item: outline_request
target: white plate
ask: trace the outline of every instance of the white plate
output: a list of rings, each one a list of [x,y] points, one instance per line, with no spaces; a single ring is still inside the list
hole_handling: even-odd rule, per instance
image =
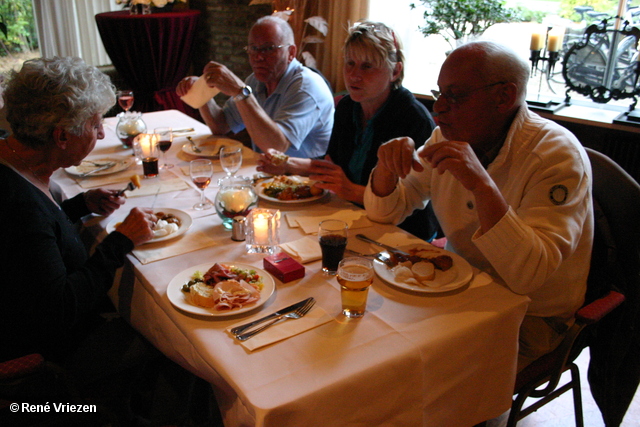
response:
[[[63,169],[68,173],[72,175],[79,176],[87,172],[100,168],[100,166],[96,166],[88,162],[90,161],[101,164],[111,162],[115,163],[113,167],[87,175],[87,177],[102,176],[120,172],[129,168],[133,164],[135,159],[133,157],[129,158],[115,157],[93,157],[84,159],[80,165],[76,166],[73,166]]]
[[[175,238],[183,234],[191,227],[193,220],[189,214],[180,210],[169,208],[154,208],[154,212],[162,212],[168,214],[172,214],[180,220],[181,224],[178,231],[158,238],[155,238],[145,243],[145,244],[161,242]],[[112,220],[107,226],[106,230],[108,234],[114,231],[116,226],[123,221],[125,217],[120,217],[122,218]]]
[[[436,293],[447,292],[461,287],[470,282],[473,277],[473,272],[472,268],[468,262],[457,254],[426,244],[422,245],[418,244],[404,246],[397,248],[406,252],[414,248],[422,248],[434,250],[434,256],[441,255],[447,255],[451,257],[453,261],[453,266],[445,272],[438,269],[435,270],[435,278],[433,282],[435,286],[423,286],[411,284],[395,280],[394,274],[386,265],[379,261],[374,261],[374,269],[379,277],[384,281],[394,286],[411,291],[423,293]]]
[[[271,184],[275,178],[271,178],[266,180],[261,181],[256,185],[258,197],[266,201],[283,204],[298,204],[312,202],[318,200],[322,198],[327,194],[327,190],[323,190],[323,191],[320,195],[302,199],[290,200],[281,200],[277,198],[271,197],[265,194],[264,193],[265,188]],[[306,179],[306,177],[300,177],[298,178]]]
[[[195,271],[201,271],[203,274],[213,266],[213,263],[200,264],[186,269],[175,276],[168,285],[167,291],[167,295],[171,303],[177,308],[186,312],[199,315],[219,317],[230,316],[254,310],[266,303],[275,290],[275,283],[272,277],[265,271],[250,265],[231,262],[221,262],[221,264],[247,269],[255,270],[257,274],[261,277],[264,286],[260,293],[260,300],[237,309],[218,311],[213,308],[200,307],[192,304],[187,301],[187,296],[182,290],[182,286],[190,280]]]
[[[192,138],[196,145],[202,152],[200,153],[194,152],[191,145],[188,140],[182,147],[182,151],[188,155],[215,159],[219,159],[219,149],[223,146],[242,146],[241,142],[231,139],[218,137],[209,135],[210,136],[194,136]]]

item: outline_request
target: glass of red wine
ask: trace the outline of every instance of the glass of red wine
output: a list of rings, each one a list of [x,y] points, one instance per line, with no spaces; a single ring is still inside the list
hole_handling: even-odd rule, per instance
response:
[[[211,208],[212,204],[205,199],[205,190],[208,186],[210,184],[213,173],[213,166],[210,160],[202,159],[190,161],[190,175],[193,182],[201,192],[201,201],[192,207],[196,210],[205,210]]]
[[[133,91],[129,90],[121,90],[117,92],[117,99],[120,106],[125,112],[129,111],[132,107],[134,102],[134,95]]]
[[[166,152],[171,148],[173,138],[172,127],[160,127],[154,129],[154,133],[159,135],[158,144],[159,149],[163,154],[163,164],[160,169],[169,169],[175,166],[166,162]]]

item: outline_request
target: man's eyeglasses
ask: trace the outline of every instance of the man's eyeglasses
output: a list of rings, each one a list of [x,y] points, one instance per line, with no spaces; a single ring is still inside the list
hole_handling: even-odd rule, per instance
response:
[[[254,56],[259,54],[267,56],[274,54],[276,50],[290,45],[279,45],[271,44],[269,45],[264,45],[260,46],[250,45],[246,46],[243,48],[249,55]]]
[[[495,83],[483,86],[461,93],[455,94],[450,92],[448,93],[441,93],[440,91],[434,90],[431,91],[433,96],[436,101],[440,98],[443,98],[448,104],[452,105],[456,105],[460,104],[463,99],[467,97],[474,92],[489,88],[501,84],[505,84],[506,82],[501,81]]]

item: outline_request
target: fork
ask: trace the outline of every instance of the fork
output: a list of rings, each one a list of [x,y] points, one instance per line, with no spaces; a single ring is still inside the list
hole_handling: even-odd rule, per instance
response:
[[[133,182],[129,182],[126,187],[118,191],[116,194],[119,197],[123,195],[126,191],[131,191],[135,189],[136,188]]]
[[[186,136],[186,137],[190,143],[192,147],[192,150],[197,153],[201,153],[202,151],[203,150],[199,149],[191,137],[192,136]]]
[[[103,163],[93,161],[84,159],[82,162],[83,163],[89,163],[93,165],[93,166],[100,167],[109,165],[113,164],[113,162],[109,162]]]
[[[240,335],[236,335],[236,339],[240,341],[245,341],[263,331],[273,325],[287,319],[298,319],[306,315],[315,304],[315,299],[310,299],[307,303],[293,312],[280,316],[276,318],[270,322],[250,332]]]
[[[381,262],[391,269],[396,265],[392,261],[389,254],[385,252],[381,252],[373,254],[364,254],[354,251],[350,249],[346,249],[346,252],[352,255],[360,257],[369,258],[373,258]]]

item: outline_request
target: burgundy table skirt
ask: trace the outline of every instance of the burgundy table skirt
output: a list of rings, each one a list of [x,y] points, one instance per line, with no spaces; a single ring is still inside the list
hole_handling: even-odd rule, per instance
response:
[[[105,48],[119,74],[134,92],[135,98],[133,110],[144,112],[175,109],[198,118],[197,111],[183,103],[175,93],[175,88],[180,80],[187,75],[191,61],[192,47],[200,11],[196,10],[182,10],[144,15],[132,15],[127,11],[99,13],[95,17],[98,29]]]

